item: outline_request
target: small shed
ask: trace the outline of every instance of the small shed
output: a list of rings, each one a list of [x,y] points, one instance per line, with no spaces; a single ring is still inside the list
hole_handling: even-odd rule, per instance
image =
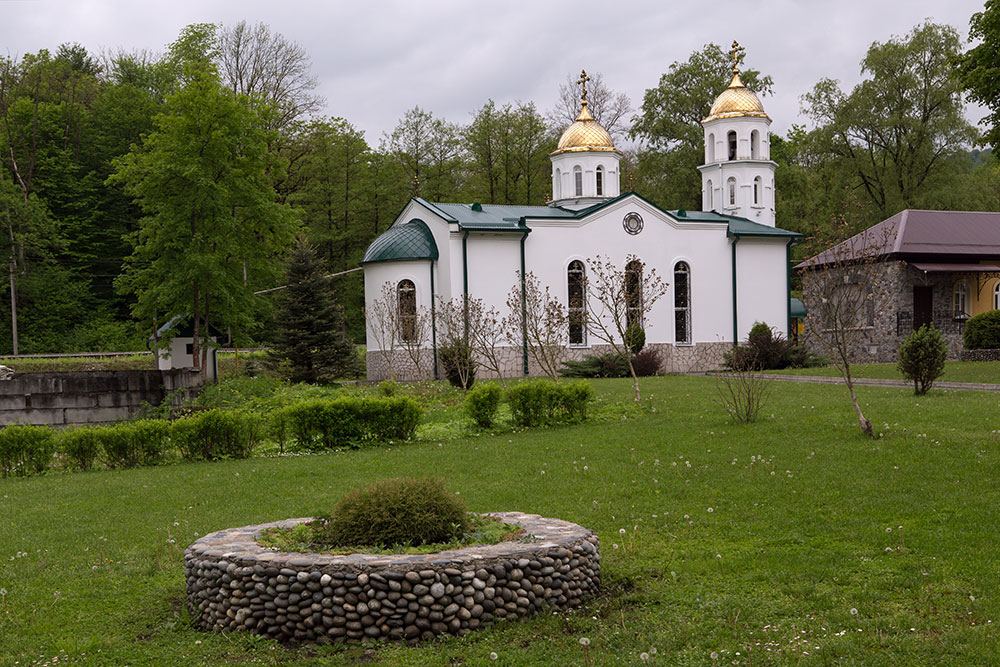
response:
[[[193,353],[194,333],[193,324],[189,315],[179,315],[169,320],[157,330],[156,338],[161,339],[169,333],[174,333],[167,346],[157,350],[158,370],[189,369],[195,367]],[[217,351],[215,347],[210,345],[207,353],[205,377],[207,381],[215,381],[218,376]],[[209,340],[216,344],[223,333],[209,325]],[[154,340],[151,336],[150,343]]]

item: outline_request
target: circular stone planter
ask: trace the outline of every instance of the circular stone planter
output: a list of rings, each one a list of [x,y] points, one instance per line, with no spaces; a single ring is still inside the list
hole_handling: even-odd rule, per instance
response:
[[[446,633],[460,636],[498,619],[523,617],[546,607],[560,609],[576,606],[600,587],[599,541],[593,531],[565,521],[515,512],[496,512],[488,515],[523,528],[535,540],[526,542],[506,542],[420,555],[336,555],[278,552],[257,545],[256,536],[267,527],[290,527],[311,519],[295,519],[219,531],[202,537],[185,550],[185,569],[188,605],[197,627],[225,631],[244,629],[282,640],[314,641],[374,638],[416,640]]]

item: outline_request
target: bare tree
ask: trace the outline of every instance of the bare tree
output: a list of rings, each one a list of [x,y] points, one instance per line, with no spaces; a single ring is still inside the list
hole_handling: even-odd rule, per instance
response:
[[[649,268],[634,255],[627,255],[624,268],[619,268],[609,257],[599,255],[595,258],[587,260],[588,270],[585,277],[587,305],[587,324],[589,333],[610,346],[615,353],[627,359],[634,386],[635,400],[641,401],[639,385],[632,359],[633,353],[629,343],[629,329],[635,326],[644,327],[644,323],[653,306],[666,292],[669,284],[661,279],[653,268]]]
[[[745,357],[734,364],[730,371],[716,375],[716,385],[724,408],[735,421],[741,423],[754,423],[759,413],[770,394],[773,380],[763,373],[755,358]]]
[[[430,324],[430,314],[427,308],[417,307],[408,313],[397,307],[396,312],[398,318],[397,325],[399,331],[398,338],[415,370],[417,378],[426,378],[423,352],[429,336]]]
[[[475,355],[472,341],[480,337],[484,310],[482,300],[470,297],[460,296],[448,301],[439,299],[436,314],[439,344],[438,351],[440,360],[450,380],[464,389],[469,389],[474,381],[476,369],[480,365]]]
[[[864,415],[856,394],[851,366],[856,356],[866,343],[875,324],[876,302],[882,294],[887,293],[887,263],[882,257],[887,248],[891,247],[892,228],[886,225],[876,225],[807,260],[800,267],[802,271],[803,298],[809,309],[806,336],[807,342],[813,344],[829,357],[846,384],[859,425],[865,436],[874,437],[872,424]]]
[[[399,305],[395,287],[388,281],[382,285],[381,296],[373,300],[365,309],[365,317],[368,329],[385,359],[387,368],[388,377],[391,381],[396,379],[395,362],[395,353],[399,343]]]
[[[587,90],[588,108],[591,114],[608,132],[615,139],[623,139],[629,131],[628,117],[633,109],[630,98],[624,93],[617,93],[606,86],[600,73],[588,75]],[[547,119],[553,129],[560,130],[577,119],[581,106],[581,93],[578,81],[579,75],[569,74],[564,83],[560,85],[558,99],[554,108],[547,113]]]
[[[222,81],[235,92],[263,100],[273,106],[275,113],[272,123],[273,129],[282,128],[318,110],[324,102],[323,98],[312,94],[318,82],[312,74],[310,58],[301,46],[278,33],[272,33],[270,27],[263,23],[250,26],[244,20],[234,25],[223,27],[218,36],[217,60]]]
[[[506,340],[515,348],[527,344],[528,353],[542,371],[557,383],[559,378],[559,367],[565,356],[568,339],[568,322],[566,308],[552,295],[548,286],[543,289],[539,280],[531,271],[524,275],[523,286],[520,272],[516,272],[518,281],[508,295],[507,304],[510,314],[507,323]]]
[[[506,389],[505,379],[510,369],[509,355],[505,353],[506,347],[502,345],[509,325],[509,318],[502,317],[497,309],[491,306],[488,310],[482,307],[471,309],[478,317],[478,321],[475,325],[470,327],[470,335],[474,353],[478,356],[482,367],[495,373],[499,379],[504,389]]]

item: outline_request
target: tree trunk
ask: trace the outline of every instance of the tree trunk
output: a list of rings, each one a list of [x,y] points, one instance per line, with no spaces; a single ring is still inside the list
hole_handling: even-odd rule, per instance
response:
[[[192,353],[194,368],[200,368],[200,294],[197,280],[194,285],[193,312],[192,311],[193,325],[193,330]]]
[[[639,384],[637,375],[634,368],[632,361],[632,355],[630,352],[628,355],[628,363],[631,376],[632,376],[634,388],[635,400],[636,402],[640,402],[641,400]]]

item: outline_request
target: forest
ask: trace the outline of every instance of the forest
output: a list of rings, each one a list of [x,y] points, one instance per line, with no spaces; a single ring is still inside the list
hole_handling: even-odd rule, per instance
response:
[[[144,350],[153,331],[176,315],[194,315],[195,325],[223,332],[224,345],[265,345],[273,335],[273,295],[256,293],[282,284],[287,259],[298,238],[312,245],[329,274],[357,268],[368,243],[386,229],[410,196],[442,201],[543,205],[551,196],[549,152],[579,109],[573,75],[554,91],[551,109],[526,100],[502,104],[488,98],[459,125],[417,105],[380,137],[366,137],[349,119],[324,117],[308,55],[298,44],[263,24],[190,25],[160,53],[123,49],[92,54],[75,42],[0,61],[0,266],[5,283],[0,300],[0,354]],[[971,39],[980,45],[968,49],[954,27],[926,22],[902,36],[888,36],[859,55],[862,81],[850,91],[825,78],[800,96],[809,127],[798,125],[770,139],[776,175],[778,225],[809,237],[794,250],[796,259],[906,208],[1000,211],[1000,174],[994,153],[1000,109],[1000,11],[992,1],[971,19]],[[623,150],[622,189],[635,191],[663,208],[700,209],[703,138],[699,123],[731,78],[732,54],[717,44],[709,44],[672,65],[634,102],[591,72],[590,109]],[[353,271],[334,280],[348,338],[362,343],[364,335],[362,277]],[[742,81],[766,100],[777,82],[748,63],[741,66]],[[992,110],[979,129],[965,118],[968,99]]]

